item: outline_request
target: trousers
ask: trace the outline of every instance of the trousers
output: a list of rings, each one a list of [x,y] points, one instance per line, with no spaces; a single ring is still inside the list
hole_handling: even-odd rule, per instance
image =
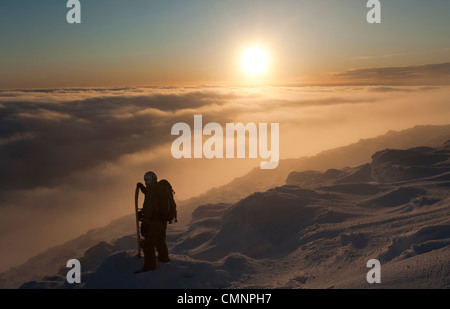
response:
[[[143,271],[151,270],[156,268],[156,264],[155,247],[158,254],[158,260],[161,262],[169,262],[169,257],[168,248],[166,242],[166,237],[167,221],[155,221],[157,220],[148,222],[146,229],[146,235],[144,241],[144,264]]]

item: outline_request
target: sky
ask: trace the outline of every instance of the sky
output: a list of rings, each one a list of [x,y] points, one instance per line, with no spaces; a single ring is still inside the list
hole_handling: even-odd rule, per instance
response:
[[[260,82],[274,84],[302,84],[333,83],[330,73],[359,69],[447,63],[450,55],[450,39],[448,35],[450,2],[443,0],[434,0],[431,6],[427,1],[411,0],[381,1],[381,24],[369,24],[366,20],[366,1],[349,0],[289,1],[250,0],[246,1],[223,0],[157,1],[135,0],[81,1],[81,24],[69,24],[66,20],[66,0],[2,0],[0,4],[0,68],[0,88],[22,88],[169,85],[185,84],[244,85],[255,82],[243,74],[240,62],[241,55],[247,47],[255,44],[263,47],[269,55],[269,70]]]
[[[48,248],[132,212],[135,185],[148,170],[153,170],[162,178],[169,179],[176,191],[176,199],[183,200],[224,184],[260,165],[261,159],[174,159],[170,151],[172,142],[171,128],[175,123],[184,122],[193,126],[194,115],[203,115],[204,123],[280,123],[279,150],[280,159],[310,156],[325,150],[383,134],[390,130],[402,130],[418,125],[444,125],[450,120],[449,91],[450,71],[449,0],[424,1],[408,0],[382,1],[382,24],[368,24],[366,2],[354,0],[280,1],[187,0],[181,1],[107,0],[81,0],[81,24],[67,24],[66,0],[1,0],[0,9],[0,271],[24,262],[30,257]],[[245,72],[241,63],[243,53],[255,45],[265,51],[268,60],[266,70],[256,77]]]

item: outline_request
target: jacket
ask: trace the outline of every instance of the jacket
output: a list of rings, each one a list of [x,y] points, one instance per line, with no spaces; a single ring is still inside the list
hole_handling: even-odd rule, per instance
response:
[[[156,192],[152,192],[152,189],[143,185],[142,183],[138,183],[138,186],[143,194],[145,195],[145,197],[143,205],[143,224],[147,224],[149,222],[154,218],[154,214],[156,213],[157,201],[156,196]]]

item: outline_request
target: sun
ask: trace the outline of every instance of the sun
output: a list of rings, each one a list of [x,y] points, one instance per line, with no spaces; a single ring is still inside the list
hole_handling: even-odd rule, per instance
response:
[[[242,64],[244,71],[253,76],[260,75],[266,72],[268,63],[268,57],[266,52],[262,49],[258,47],[253,47],[246,50],[245,51],[242,56]]]

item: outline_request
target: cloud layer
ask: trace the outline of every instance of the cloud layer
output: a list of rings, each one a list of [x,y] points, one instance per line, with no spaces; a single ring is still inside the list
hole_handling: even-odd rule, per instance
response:
[[[312,155],[322,150],[347,144],[358,140],[382,134],[391,129],[404,129],[419,124],[447,124],[450,117],[450,107],[448,103],[450,87],[378,87],[347,87],[181,88],[64,89],[0,91],[0,246],[2,267],[19,263],[29,256],[91,228],[107,223],[112,219],[133,211],[132,199],[135,185],[147,170],[154,169],[160,177],[169,179],[174,185],[177,199],[184,199],[225,183],[259,165],[260,159],[175,159],[171,157],[170,146],[175,137],[170,134],[172,125],[183,121],[193,126],[193,115],[203,114],[203,124],[214,122],[224,125],[228,122],[280,123],[280,157],[285,158]]]
[[[427,84],[448,85],[450,82],[450,63],[441,63],[439,64],[434,64],[420,65],[401,67],[384,67],[378,68],[356,69],[350,70],[336,74],[335,76],[339,79],[346,80],[347,82],[360,83],[391,84]]]

